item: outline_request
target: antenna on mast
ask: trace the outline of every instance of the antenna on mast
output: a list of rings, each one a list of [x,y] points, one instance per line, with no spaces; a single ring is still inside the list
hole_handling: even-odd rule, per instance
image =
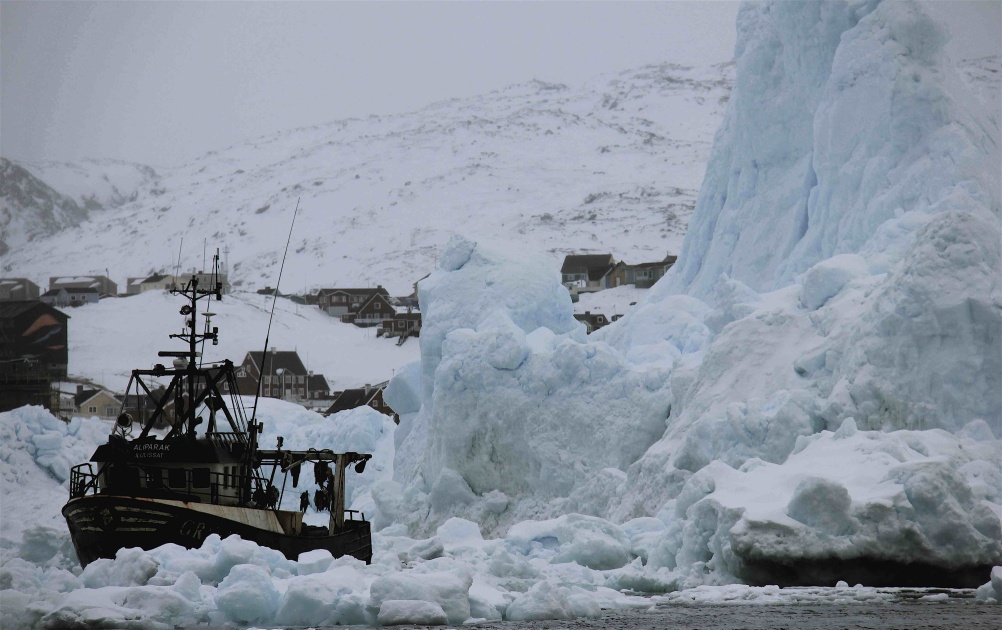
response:
[[[280,286],[281,277],[283,273],[289,246],[291,242],[291,237],[299,205],[300,198],[297,198],[297,204],[294,211],[285,249],[275,289],[273,293],[273,301],[262,357],[254,403],[251,419],[251,425],[255,427],[254,423],[258,401],[260,397],[264,370],[264,362],[267,356],[270,333]]]
[[[183,245],[184,236],[182,234],[181,240],[179,246],[178,260],[176,268],[175,277],[175,283],[179,281],[181,261],[181,257]]]

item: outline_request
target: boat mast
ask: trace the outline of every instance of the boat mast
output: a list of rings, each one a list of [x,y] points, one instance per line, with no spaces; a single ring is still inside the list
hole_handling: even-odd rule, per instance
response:
[[[182,421],[182,432],[193,435],[196,427],[196,384],[199,375],[197,346],[200,341],[211,340],[215,346],[218,342],[218,328],[207,329],[202,333],[197,333],[197,314],[198,300],[213,295],[221,301],[222,284],[218,277],[219,254],[218,249],[213,258],[213,271],[209,289],[199,289],[198,275],[193,273],[190,281],[181,289],[172,289],[170,293],[183,295],[190,302],[181,308],[180,313],[186,317],[185,332],[178,334],[171,334],[169,338],[180,338],[188,343],[187,353],[160,352],[160,356],[177,356],[181,353],[188,364],[184,368],[187,381],[186,391],[188,403],[183,410]]]

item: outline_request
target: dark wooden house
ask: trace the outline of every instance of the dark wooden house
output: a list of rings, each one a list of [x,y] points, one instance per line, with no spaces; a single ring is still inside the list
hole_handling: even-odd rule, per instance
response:
[[[381,325],[385,319],[393,318],[396,313],[396,308],[390,301],[388,295],[376,294],[372,295],[356,309],[348,313],[341,315],[341,322],[352,323],[360,327],[369,327]]]
[[[337,393],[331,406],[323,413],[326,417],[338,412],[363,406],[368,406],[386,415],[393,417],[394,421],[399,423],[399,416],[383,401],[383,392],[388,382],[384,382],[376,385],[366,384],[363,388],[347,389]]]
[[[584,314],[577,313],[574,315],[575,319],[584,323],[586,327],[586,332],[589,334],[611,323],[605,315],[598,313],[592,313],[587,310]]]
[[[256,351],[248,352],[243,361],[236,370],[236,381],[241,395],[253,396],[257,393],[259,377],[261,381],[261,395],[265,397],[277,398],[297,403],[329,397],[329,387],[324,377],[308,371],[296,351],[280,351],[273,348],[266,352]]]
[[[0,411],[12,409],[27,404],[41,405],[53,411],[59,411],[58,398],[53,398],[51,382],[66,377],[68,358],[68,342],[67,325],[69,316],[40,301],[0,301]]]
[[[607,287],[607,277],[616,265],[616,261],[611,254],[588,254],[584,255],[566,255],[561,270],[562,283],[568,288],[581,292],[599,291]]]
[[[388,299],[390,294],[379,284],[376,288],[337,288],[321,289],[317,295],[317,306],[322,310],[333,316],[340,316],[357,311],[362,306],[374,295],[380,295]]]

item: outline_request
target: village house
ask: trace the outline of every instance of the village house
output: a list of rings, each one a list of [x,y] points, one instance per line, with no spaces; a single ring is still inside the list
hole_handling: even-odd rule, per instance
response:
[[[324,376],[320,374],[315,374],[309,371],[307,380],[308,388],[308,397],[310,401],[325,401],[332,400],[329,384]]]
[[[616,261],[611,254],[588,254],[584,255],[566,255],[561,270],[561,282],[570,290],[573,298],[576,293],[600,291],[608,287],[607,277],[616,265]]]
[[[43,406],[58,413],[59,405],[58,395],[53,393],[52,381],[66,377],[68,358],[68,343],[67,324],[69,316],[40,301],[0,301],[0,411],[10,410],[28,404]]]
[[[259,351],[248,352],[240,366],[236,370],[237,386],[241,395],[254,396],[257,392],[260,378],[262,396],[280,399],[301,404],[310,400],[321,400],[329,398],[329,387],[325,378],[308,371],[296,351],[282,351],[272,348],[266,354]]]
[[[377,332],[377,336],[400,337],[419,336],[422,322],[422,317],[420,312],[411,308],[405,308],[397,307],[396,311],[392,317],[383,320]]]
[[[360,327],[369,327],[381,325],[384,319],[392,318],[396,313],[395,306],[390,302],[390,298],[383,294],[377,293],[372,295],[356,309],[339,317],[343,323],[352,323]]]
[[[399,416],[383,401],[383,391],[389,382],[384,382],[376,385],[367,384],[361,388],[348,389],[335,393],[334,401],[323,415],[329,416],[338,412],[363,406],[369,406],[383,414],[391,416],[395,422],[399,424]]]
[[[64,288],[87,289],[95,289],[100,296],[118,296],[118,286],[106,276],[102,275],[94,276],[71,276],[49,277],[49,291]]]
[[[121,412],[123,402],[113,394],[105,390],[85,389],[83,385],[78,385],[76,394],[74,398],[74,408],[76,413],[83,416],[96,416],[102,419],[115,420]]]
[[[176,287],[176,280],[174,276],[170,274],[164,274],[156,273],[149,276],[134,278],[128,278],[126,295],[134,295],[153,290],[169,290]]]
[[[608,319],[605,315],[597,313],[592,314],[589,310],[582,314],[578,313],[574,314],[575,319],[585,324],[587,334],[590,334],[596,330],[605,326],[610,323]]]
[[[388,299],[390,294],[380,285],[375,288],[331,288],[321,289],[317,295],[317,306],[330,315],[339,317],[356,311],[374,295],[380,295]]]
[[[608,277],[608,288],[627,285],[632,285],[638,288],[650,288],[672,267],[677,260],[677,256],[668,254],[662,261],[642,263],[635,265],[630,265],[622,261],[618,262]]]
[[[0,301],[12,301],[37,300],[40,296],[40,287],[32,281],[25,278],[0,278]]]
[[[42,302],[53,306],[62,307],[75,307],[99,302],[100,294],[96,289],[90,288],[61,287],[63,288],[52,289],[41,295],[38,299]]]

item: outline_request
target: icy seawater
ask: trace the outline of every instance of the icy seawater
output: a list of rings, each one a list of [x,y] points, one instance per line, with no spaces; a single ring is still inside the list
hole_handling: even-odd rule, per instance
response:
[[[995,628],[999,627],[1000,613],[996,607],[980,604],[967,595],[949,593],[946,600],[923,600],[922,597],[937,597],[939,593],[917,592],[918,599],[907,598],[891,603],[857,604],[839,603],[787,604],[658,604],[647,610],[611,611],[596,618],[521,622],[486,623],[474,626],[481,629],[506,630],[565,628],[587,628],[615,630],[638,630],[708,628],[716,630],[760,630],[780,628],[795,628],[799,630],[831,630],[847,628],[864,628],[878,630],[928,630],[944,628],[962,628],[966,629]]]

